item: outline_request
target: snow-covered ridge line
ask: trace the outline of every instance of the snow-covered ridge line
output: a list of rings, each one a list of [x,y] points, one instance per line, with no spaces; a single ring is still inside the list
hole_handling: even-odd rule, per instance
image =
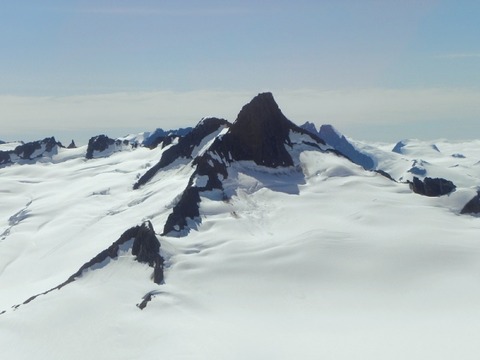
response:
[[[55,290],[59,290],[82,277],[88,271],[92,271],[100,269],[107,265],[110,261],[114,260],[123,253],[130,252],[134,259],[141,263],[145,263],[154,268],[152,279],[155,284],[162,284],[164,280],[163,269],[164,260],[159,252],[160,248],[160,244],[155,234],[153,226],[151,222],[147,222],[139,226],[132,227],[124,232],[119,239],[112,243],[109,247],[98,254],[79,268],[79,269],[66,280],[57,286],[38,294],[32,296],[20,304],[12,306],[13,310],[31,302],[40,296],[49,294]],[[4,309],[0,314],[6,313]]]
[[[19,144],[12,150],[0,151],[0,166],[10,165],[15,163],[24,164],[29,164],[43,157],[49,157],[49,158],[58,153],[58,148],[63,146],[61,143],[56,141],[54,137],[50,137],[42,140],[26,143]]]

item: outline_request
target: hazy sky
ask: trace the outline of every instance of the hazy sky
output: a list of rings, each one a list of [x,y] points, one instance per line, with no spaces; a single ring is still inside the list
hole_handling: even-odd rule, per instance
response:
[[[219,1],[87,0],[83,1],[20,0],[0,2],[0,139],[32,139],[55,135],[65,142],[74,136],[81,142],[98,133],[117,136],[130,132],[194,125],[204,115],[221,116],[233,121],[242,105],[259,92],[272,91],[284,113],[295,122],[331,123],[347,135],[358,139],[391,141],[403,138],[476,138],[480,132],[480,1],[474,0],[266,0]]]

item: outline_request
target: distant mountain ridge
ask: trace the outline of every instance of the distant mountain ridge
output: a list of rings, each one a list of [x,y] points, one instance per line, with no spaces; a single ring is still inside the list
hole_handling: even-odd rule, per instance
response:
[[[363,153],[354,147],[347,139],[347,138],[331,125],[322,125],[318,131],[313,123],[307,122],[301,126],[306,130],[318,135],[323,141],[348,158],[353,162],[361,166],[367,170],[373,170],[375,167],[375,163],[373,159],[366,154]]]
[[[15,163],[26,163],[37,160],[37,159],[46,157],[50,157],[58,152],[58,148],[63,148],[63,145],[59,142],[56,141],[54,137],[50,137],[42,140],[25,143],[20,145],[16,146],[14,150],[0,151],[0,166],[8,165]]]

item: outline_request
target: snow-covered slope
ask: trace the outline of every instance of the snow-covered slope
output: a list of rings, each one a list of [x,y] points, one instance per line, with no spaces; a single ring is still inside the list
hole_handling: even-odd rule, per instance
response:
[[[475,193],[479,178],[475,168],[480,154],[475,143],[456,144],[437,141],[438,155],[422,151],[423,142],[411,141],[411,153],[391,153],[392,146],[354,144],[357,148],[376,156],[378,163],[396,179],[408,175],[412,160],[423,159],[427,177],[441,175],[458,185],[453,194],[430,198],[413,193],[407,183],[393,181],[377,172],[363,169],[285,119],[269,94],[262,95],[243,108],[234,124],[220,123],[203,132],[204,121],[196,127],[199,138],[175,142],[162,148],[137,147],[98,158],[86,159],[87,146],[72,149],[61,148],[47,161],[11,165],[0,169],[2,204],[0,211],[0,313],[0,343],[3,359],[129,359],[158,358],[187,359],[293,359],[476,359],[480,350],[476,335],[480,330],[480,267],[479,218],[459,213]],[[127,233],[111,255],[94,265],[87,262],[111,247],[128,229],[141,227],[155,230],[161,247],[152,250],[163,258],[164,282],[155,281],[152,265],[138,260],[137,235]],[[193,218],[186,217],[182,235],[164,230],[188,189],[195,189],[199,200],[187,204],[199,213]],[[154,174],[139,186],[133,187],[147,172],[180,148],[179,158],[155,169]],[[62,285],[74,274],[76,280],[24,304],[27,299]]]

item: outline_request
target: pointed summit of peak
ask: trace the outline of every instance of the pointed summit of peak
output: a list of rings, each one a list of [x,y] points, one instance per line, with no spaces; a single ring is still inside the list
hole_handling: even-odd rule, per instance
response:
[[[217,142],[214,146],[225,149],[216,149],[225,154],[230,154],[231,159],[236,160],[254,160],[257,164],[270,167],[285,166],[289,166],[293,165],[292,159],[285,148],[285,145],[291,145],[289,134],[291,129],[300,129],[285,117],[279,108],[270,92],[259,94],[243,107],[239,113],[236,120],[222,139],[221,143]]]
[[[261,93],[254,97],[248,104],[244,105],[239,113],[233,127],[240,127],[240,125],[247,126],[252,126],[256,127],[269,125],[270,126],[277,126],[281,123],[291,123],[283,114],[275,101],[275,100],[271,92],[264,92],[266,93]]]

